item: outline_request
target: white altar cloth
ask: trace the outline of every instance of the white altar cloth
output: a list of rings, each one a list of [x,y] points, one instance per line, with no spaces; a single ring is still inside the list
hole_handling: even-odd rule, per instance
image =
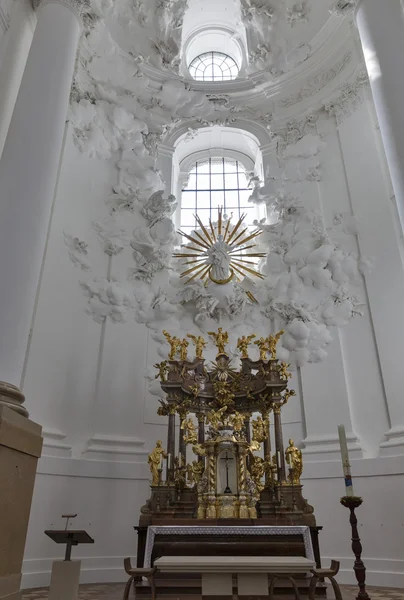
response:
[[[305,553],[305,557],[315,563],[314,555],[309,527],[305,526],[187,526],[175,526],[149,526],[147,535],[144,562],[144,568],[150,568],[153,548],[156,535],[194,535],[196,536],[205,534],[223,536],[227,534],[246,535],[302,535],[304,541]]]

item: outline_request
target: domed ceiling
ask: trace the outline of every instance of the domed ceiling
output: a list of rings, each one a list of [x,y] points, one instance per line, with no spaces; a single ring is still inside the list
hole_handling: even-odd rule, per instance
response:
[[[139,118],[149,121],[152,113],[154,126],[166,126],[174,119],[200,117],[211,123],[229,120],[231,113],[252,112],[254,117],[263,120],[266,115],[293,116],[298,112],[303,113],[325,98],[334,85],[340,85],[355,73],[360,58],[351,16],[353,2],[348,0],[219,0],[144,0],[93,0],[91,12],[85,16],[85,33],[80,49],[79,66],[74,85],[73,100],[117,102]],[[212,51],[224,52],[237,62],[239,73],[233,81],[216,82],[194,81],[187,68],[197,54]]]

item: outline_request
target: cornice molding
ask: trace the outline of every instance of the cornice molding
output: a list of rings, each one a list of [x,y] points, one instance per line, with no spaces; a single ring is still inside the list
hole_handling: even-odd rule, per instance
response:
[[[81,16],[90,10],[90,0],[32,0],[32,5],[34,10],[37,10],[47,4],[54,3],[60,4],[70,9],[76,16],[80,18],[82,24]]]
[[[369,79],[366,70],[364,69],[357,74],[356,78],[353,82],[344,84],[343,86],[339,88],[335,97],[324,104],[324,109],[329,116],[335,117],[338,126],[343,122],[343,121],[357,110],[363,103],[365,99],[365,91],[369,84]]]
[[[305,86],[299,90],[280,100],[278,104],[280,108],[288,108],[299,103],[303,100],[315,95],[319,92],[338,76],[352,60],[352,50],[349,50],[338,62],[328,69],[320,72],[310,79],[307,80]]]

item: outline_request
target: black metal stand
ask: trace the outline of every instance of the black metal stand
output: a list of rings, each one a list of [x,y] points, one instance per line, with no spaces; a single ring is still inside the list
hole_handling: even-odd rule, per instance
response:
[[[345,496],[340,499],[341,504],[350,509],[350,522],[352,530],[352,549],[355,556],[355,562],[353,567],[359,588],[359,592],[357,596],[357,600],[371,600],[366,590],[366,568],[361,558],[362,550],[362,546],[357,527],[357,518],[354,510],[359,507],[363,502],[362,498],[353,496]]]

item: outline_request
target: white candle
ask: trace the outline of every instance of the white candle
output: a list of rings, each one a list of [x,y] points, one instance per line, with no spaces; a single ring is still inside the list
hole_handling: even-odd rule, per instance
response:
[[[169,452],[167,456],[167,460],[168,468],[172,467],[171,466],[171,455]]]
[[[281,468],[281,454],[279,450],[277,453],[277,462],[278,468]]]
[[[339,439],[341,451],[342,463],[345,483],[346,491],[346,496],[352,496],[354,495],[349,461],[349,457],[345,429],[344,425],[339,425],[338,428]]]

